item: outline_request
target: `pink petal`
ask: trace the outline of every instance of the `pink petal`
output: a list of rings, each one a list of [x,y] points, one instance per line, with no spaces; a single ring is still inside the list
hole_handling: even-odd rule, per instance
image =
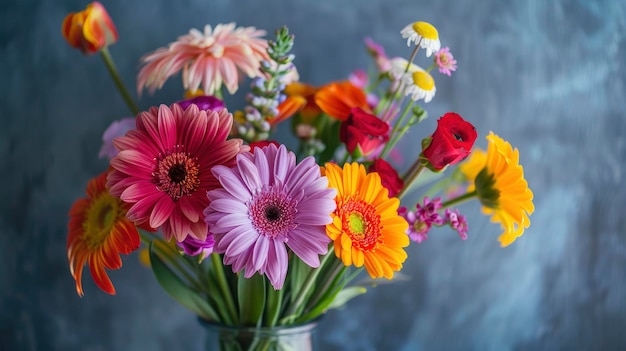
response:
[[[260,235],[255,243],[252,255],[252,262],[254,271],[259,271],[266,264],[268,256],[269,244],[270,239],[262,235]]]
[[[162,196],[155,205],[150,216],[149,226],[153,228],[157,228],[161,226],[171,215],[175,207],[175,204],[172,199],[168,196]]]
[[[159,192],[154,183],[143,181],[139,181],[131,184],[121,193],[120,198],[123,202],[134,203],[151,194]]]
[[[247,191],[240,176],[236,174],[228,168],[223,166],[215,166],[212,170],[213,174],[219,181],[222,185],[225,190],[235,197],[243,202],[247,202],[251,197],[251,193]]]

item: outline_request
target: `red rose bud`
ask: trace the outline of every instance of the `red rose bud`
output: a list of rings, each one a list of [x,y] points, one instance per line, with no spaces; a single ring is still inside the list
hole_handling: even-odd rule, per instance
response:
[[[374,115],[368,113],[358,107],[354,107],[346,120],[341,123],[339,139],[346,144],[347,150],[351,154],[359,147],[363,155],[367,155],[389,140],[389,125]]]
[[[442,116],[437,122],[437,128],[431,137],[426,139],[423,145],[423,156],[429,161],[429,168],[438,171],[449,165],[453,165],[465,159],[470,153],[477,136],[476,130],[472,124],[465,121],[460,115],[450,112]]]
[[[382,184],[388,191],[389,197],[394,197],[401,191],[404,186],[404,182],[402,180],[399,176],[397,172],[389,163],[382,159],[376,159],[372,165],[367,170],[371,172],[376,172],[380,175]]]

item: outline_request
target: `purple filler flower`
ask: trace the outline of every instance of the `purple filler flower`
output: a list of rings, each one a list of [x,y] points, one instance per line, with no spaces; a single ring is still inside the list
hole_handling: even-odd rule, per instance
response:
[[[288,256],[287,247],[304,262],[313,268],[320,266],[319,256],[327,253],[330,240],[325,231],[325,225],[333,221],[330,215],[336,208],[335,200],[336,189],[328,188],[328,179],[320,174],[320,168],[313,157],[307,157],[297,164],[295,154],[288,151],[284,145],[278,146],[272,144],[254,149],[254,153],[246,152],[238,154],[235,167],[216,166],[211,170],[223,187],[207,192],[211,204],[204,211],[206,221],[215,239],[214,251],[224,255],[224,263],[232,265],[233,272],[245,271],[245,277],[249,278],[256,272],[266,275],[275,289],[281,289],[284,283],[288,266]]]
[[[103,134],[102,139],[103,143],[99,152],[99,157],[102,158],[106,157],[110,159],[114,158],[118,154],[118,150],[114,147],[112,141],[117,137],[124,136],[126,132],[136,127],[136,122],[134,117],[130,117],[115,121],[107,128]]]
[[[442,206],[440,198],[436,198],[431,201],[429,197],[425,197],[423,205],[416,204],[416,212],[409,211],[405,208],[401,208],[399,214],[405,218],[409,224],[408,234],[411,240],[420,243],[427,239],[427,234],[433,225],[442,225],[446,222],[438,213]]]
[[[407,230],[408,235],[411,240],[419,244],[426,240],[427,238],[428,229],[424,230],[424,225],[422,222],[418,222],[418,219],[414,211],[409,211],[406,207],[402,207],[398,209],[398,214],[407,220],[409,226]]]
[[[185,111],[190,104],[194,104],[201,110],[209,110],[218,111],[225,106],[223,101],[213,96],[198,96],[193,98],[177,102]]]
[[[457,209],[451,210],[446,208],[445,213],[445,220],[449,223],[451,227],[457,231],[462,240],[467,240],[468,225],[465,216],[461,215]]]
[[[189,235],[181,242],[177,242],[178,246],[183,249],[184,253],[191,256],[196,256],[200,255],[202,260],[206,259],[213,251],[213,249],[215,242],[213,236],[209,233],[205,241],[199,240]]]

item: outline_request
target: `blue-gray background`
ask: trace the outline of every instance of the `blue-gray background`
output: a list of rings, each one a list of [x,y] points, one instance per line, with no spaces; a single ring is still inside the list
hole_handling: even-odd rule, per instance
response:
[[[133,88],[140,55],[165,45],[193,27],[232,21],[269,30],[286,24],[297,37],[295,55],[302,79],[317,84],[343,78],[353,69],[370,65],[361,41],[368,35],[384,45],[391,56],[409,56],[398,31],[412,21],[427,20],[438,27],[443,45],[450,47],[460,66],[451,78],[435,73],[438,90],[434,101],[426,105],[431,117],[412,135],[414,141],[430,133],[439,114],[455,110],[476,125],[480,136],[476,144],[485,147],[484,137],[491,129],[519,148],[527,179],[535,193],[536,211],[524,236],[505,250],[497,245],[499,227],[481,215],[476,202],[461,206],[470,221],[470,238],[463,243],[452,231],[435,231],[425,244],[411,246],[403,273],[409,280],[377,287],[342,310],[329,313],[318,330],[322,350],[626,350],[626,256],[624,162],[626,158],[625,115],[626,4],[622,1],[546,0],[512,1],[320,0],[104,1],[120,32],[120,41],[110,48],[127,85]],[[204,332],[192,315],[168,297],[134,255],[125,258],[123,270],[109,273],[119,293],[114,298],[99,291],[85,273],[85,298],[77,298],[65,255],[67,212],[74,200],[83,194],[86,182],[107,165],[97,158],[101,134],[110,122],[128,114],[98,56],[85,57],[65,44],[59,29],[65,13],[84,9],[86,0],[0,2],[0,119],[0,350],[202,350]],[[141,107],[180,99],[180,77],[171,80],[154,96],[143,95]],[[428,65],[422,54],[417,63]],[[410,152],[411,143],[405,143],[405,154]]]

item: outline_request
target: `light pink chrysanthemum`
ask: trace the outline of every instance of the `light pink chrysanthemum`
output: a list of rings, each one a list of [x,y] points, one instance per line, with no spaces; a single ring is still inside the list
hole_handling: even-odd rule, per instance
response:
[[[435,53],[435,62],[438,67],[439,72],[446,75],[451,76],[451,72],[456,71],[457,65],[456,67],[457,62],[454,58],[450,51],[448,47],[444,47]]]
[[[209,191],[210,206],[205,210],[206,221],[215,239],[215,252],[224,254],[224,263],[231,265],[234,273],[245,269],[245,277],[249,278],[256,272],[266,275],[275,289],[282,289],[288,266],[288,256],[287,247],[304,262],[312,267],[319,267],[319,256],[327,253],[330,239],[326,234],[325,226],[333,221],[330,215],[336,208],[335,200],[336,189],[328,188],[328,179],[321,172],[313,157],[307,157],[296,165],[296,156],[283,145],[279,147],[271,144],[261,148],[255,148],[254,153],[243,153],[237,156],[237,166],[232,168],[221,166],[214,167],[213,172],[223,188]]]
[[[240,72],[250,77],[260,76],[260,61],[269,59],[266,51],[267,41],[261,38],[266,32],[252,27],[236,27],[235,23],[229,24],[218,24],[214,29],[209,25],[205,26],[204,33],[196,29],[190,30],[189,34],[180,36],[177,41],[170,43],[167,48],[160,48],[155,51],[144,56],[141,60],[144,65],[139,73],[137,88],[140,94],[145,86],[152,93],[163,86],[167,79],[182,70],[183,88],[195,92],[201,85],[205,95],[214,95],[224,84],[231,95],[237,91],[240,78]]]
[[[108,175],[107,182],[111,194],[132,205],[127,214],[127,218],[136,223],[146,223],[153,228],[161,228],[167,241],[173,236],[180,243],[189,235],[199,240],[205,240],[207,235],[207,226],[202,215],[204,208],[208,206],[207,191],[218,187],[219,183],[211,172],[211,168],[216,165],[234,166],[236,155],[241,151],[247,151],[249,146],[243,146],[240,139],[227,140],[232,124],[232,115],[224,108],[217,111],[200,111],[196,105],[191,105],[185,111],[176,103],[169,107],[162,105],[137,115],[137,128],[128,132],[125,136],[117,138],[112,142],[120,152],[109,162],[113,169]]]

